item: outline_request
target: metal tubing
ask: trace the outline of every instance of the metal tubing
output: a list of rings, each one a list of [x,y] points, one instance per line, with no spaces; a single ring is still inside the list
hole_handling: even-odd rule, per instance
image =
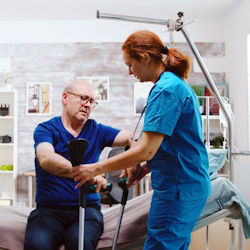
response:
[[[206,249],[209,250],[209,226],[207,226],[206,229]]]
[[[118,15],[106,13],[100,13],[98,9],[97,12],[97,18],[108,19],[124,21],[134,22],[143,23],[155,24],[164,25],[168,25],[168,20],[158,19],[152,19],[140,17],[129,16],[125,15]]]
[[[245,240],[243,228],[242,223],[242,221],[239,221],[239,250],[244,250],[245,248]]]
[[[80,206],[79,209],[79,238],[80,240],[78,242],[78,249],[80,250],[84,250],[84,230],[85,214],[85,208]]]
[[[232,128],[233,125],[232,120],[224,104],[222,99],[216,86],[201,57],[193,41],[188,34],[184,27],[183,26],[180,30],[184,36],[192,51],[207,81],[221,108],[227,120],[229,132],[228,145],[228,174],[229,178],[233,183],[233,176],[234,178],[233,171],[231,162],[232,160],[232,144],[233,146],[232,138],[233,140],[232,131],[233,133]]]
[[[116,248],[118,238],[120,230],[122,219],[125,207],[125,205],[122,205],[120,209],[120,211],[118,221],[117,227],[116,227],[114,239],[113,238],[112,250],[115,250]]]
[[[250,155],[250,151],[239,151],[237,152],[232,152],[232,155],[243,155],[247,156]]]
[[[29,203],[29,207],[32,207],[33,203],[33,191],[32,193],[33,185],[33,176],[29,175],[31,176],[28,176],[28,193],[29,199],[28,197]]]
[[[233,137],[232,132],[233,134],[233,128],[232,130],[233,125],[232,120],[229,113],[226,108],[220,95],[212,79],[210,74],[207,69],[194,43],[188,34],[185,28],[178,23],[176,23],[176,29],[177,31],[181,31],[190,47],[207,81],[212,92],[215,96],[226,118],[228,125],[229,132],[228,145],[228,173],[229,179],[233,182],[233,176],[232,162],[231,164],[232,158],[232,148],[233,143],[232,141]],[[121,15],[117,15],[105,13],[101,13],[97,10],[97,18],[111,19],[125,21],[145,23],[158,24],[163,25],[167,25],[168,27],[169,22],[168,20],[154,19],[145,18],[130,16]]]
[[[210,146],[210,118],[209,120],[210,111],[209,107],[210,99],[209,97],[205,97],[206,107],[206,146],[209,150]]]
[[[236,230],[235,226],[236,226],[234,221],[232,221],[229,223],[234,225],[230,225],[234,228],[231,229],[231,245],[229,249],[230,250],[235,250],[237,241],[236,236]]]

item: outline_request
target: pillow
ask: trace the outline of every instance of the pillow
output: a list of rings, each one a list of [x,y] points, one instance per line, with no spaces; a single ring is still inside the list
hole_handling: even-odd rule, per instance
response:
[[[213,179],[217,177],[217,172],[223,167],[226,160],[227,153],[227,149],[209,149],[208,151],[209,165],[209,169],[210,179]]]

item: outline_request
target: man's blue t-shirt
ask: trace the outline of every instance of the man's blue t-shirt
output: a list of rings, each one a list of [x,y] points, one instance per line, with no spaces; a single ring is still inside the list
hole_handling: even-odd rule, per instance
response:
[[[119,132],[119,130],[96,122],[96,120],[88,119],[79,135],[75,137],[68,132],[63,125],[60,117],[55,117],[37,126],[34,133],[35,151],[38,143],[47,142],[52,144],[56,153],[70,160],[68,146],[68,142],[75,139],[83,138],[89,141],[89,145],[83,157],[82,164],[93,163],[97,162],[102,151],[106,146],[111,147],[116,136]],[[56,208],[77,207],[79,203],[79,189],[75,189],[76,183],[73,179],[61,177],[51,174],[40,167],[40,165],[35,157],[36,176],[37,184],[36,201],[38,207],[54,207]],[[86,195],[86,201],[87,205],[100,205],[100,193],[92,193]]]

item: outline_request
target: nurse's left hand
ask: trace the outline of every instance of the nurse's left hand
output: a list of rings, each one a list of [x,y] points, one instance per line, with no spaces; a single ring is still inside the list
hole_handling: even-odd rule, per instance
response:
[[[75,166],[71,168],[71,172],[72,176],[77,183],[76,188],[77,188],[81,187],[84,183],[92,179],[95,175],[93,172],[94,166],[94,164],[85,164],[83,165]]]

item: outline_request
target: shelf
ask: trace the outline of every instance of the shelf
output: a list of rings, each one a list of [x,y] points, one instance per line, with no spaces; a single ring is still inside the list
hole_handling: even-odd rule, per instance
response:
[[[13,200],[14,199],[13,196],[1,196],[1,193],[0,196],[0,200]]]
[[[13,174],[15,172],[13,171],[9,171],[5,170],[7,171],[0,170],[0,174]]]
[[[9,90],[0,88],[0,100],[1,100],[0,104],[4,105],[8,105],[9,109],[8,115],[0,115],[0,125],[1,137],[7,135],[12,138],[9,143],[0,143],[0,201],[0,205],[4,202],[11,201],[8,203],[12,205],[16,203],[16,192],[17,170],[17,154],[18,132],[18,110],[17,91],[13,89]],[[4,165],[8,166],[9,165],[13,165],[13,170],[3,167]],[[0,114],[5,114],[4,112]]]
[[[219,178],[220,177],[223,177],[228,178],[228,174],[218,173]]]
[[[6,94],[13,93],[16,91],[13,89],[8,89],[1,87],[0,88],[0,93]]]
[[[220,120],[219,115],[209,115],[209,119],[212,120],[219,120],[219,118]],[[207,116],[206,115],[202,115],[202,119],[205,119],[203,120],[207,119]]]
[[[0,143],[0,146],[3,147],[10,147],[14,146],[14,143]]]
[[[14,116],[0,116],[0,119],[4,119],[2,120],[9,119],[14,119]]]

